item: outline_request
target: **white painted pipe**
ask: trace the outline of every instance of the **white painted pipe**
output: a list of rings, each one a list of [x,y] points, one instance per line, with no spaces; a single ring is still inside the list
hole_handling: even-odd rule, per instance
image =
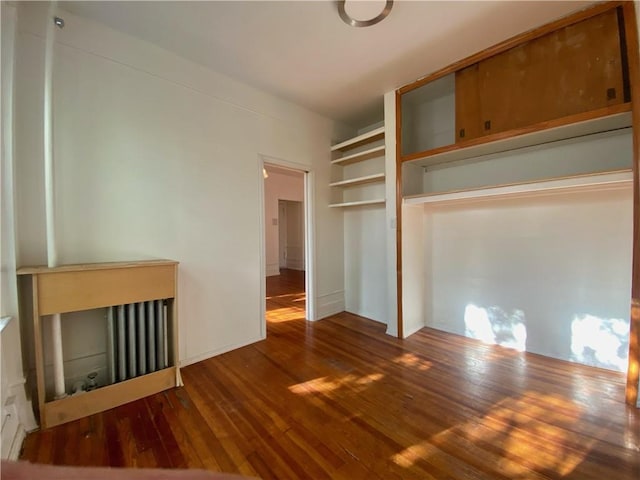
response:
[[[53,111],[52,107],[53,61],[55,28],[54,17],[56,2],[51,2],[48,10],[45,44],[44,88],[43,123],[44,157],[45,206],[47,254],[48,267],[54,267],[58,266],[58,254],[56,246],[55,223],[55,205],[53,159]],[[63,354],[61,328],[61,319],[60,314],[53,314],[51,321],[51,327],[53,362],[54,386],[54,395],[56,399],[65,397]]]

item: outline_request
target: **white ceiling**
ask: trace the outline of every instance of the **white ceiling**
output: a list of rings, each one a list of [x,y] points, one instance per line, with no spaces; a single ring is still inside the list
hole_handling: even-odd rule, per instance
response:
[[[591,1],[396,1],[388,18],[373,27],[351,28],[340,21],[335,1],[218,1],[200,2],[180,1],[110,2],[106,1],[60,2],[63,8],[75,14],[89,18],[131,35],[148,41],[219,72],[330,117],[360,127],[381,120],[383,94],[507,38],[582,8]]]

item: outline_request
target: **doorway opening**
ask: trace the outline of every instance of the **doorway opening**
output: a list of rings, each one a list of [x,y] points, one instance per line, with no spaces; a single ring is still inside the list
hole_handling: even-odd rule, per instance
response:
[[[264,289],[263,303],[264,313],[263,337],[266,337],[267,331],[278,323],[296,320],[313,319],[312,306],[308,299],[313,297],[310,293],[313,275],[310,251],[312,243],[311,238],[313,232],[311,227],[310,202],[311,201],[309,172],[293,167],[289,164],[275,163],[263,159],[263,193],[264,259],[263,263]]]

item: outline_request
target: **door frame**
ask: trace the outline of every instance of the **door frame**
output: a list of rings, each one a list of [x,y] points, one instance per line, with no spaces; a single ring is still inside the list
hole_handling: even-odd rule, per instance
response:
[[[308,165],[262,154],[258,154],[257,169],[259,200],[260,254],[259,270],[260,274],[260,294],[261,338],[266,338],[266,257],[265,212],[264,169],[266,164],[298,171],[303,173],[304,190],[303,203],[304,243],[305,287],[305,319],[311,321],[316,320],[316,299],[315,236],[314,193],[314,173]]]

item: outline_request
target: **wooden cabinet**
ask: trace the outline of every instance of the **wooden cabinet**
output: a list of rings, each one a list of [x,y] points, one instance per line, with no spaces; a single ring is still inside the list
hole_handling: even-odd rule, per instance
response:
[[[476,138],[482,135],[481,122],[482,118],[480,85],[479,76],[479,64],[476,63],[455,73],[455,111],[456,133],[456,142],[464,141]]]
[[[630,89],[622,7],[612,4],[601,8],[591,15],[582,13],[577,20],[564,22],[557,28],[525,35],[521,42],[512,41],[509,46],[483,58],[479,53],[477,61],[460,62],[461,68],[445,70],[444,74],[437,74],[400,89],[402,122],[399,141],[402,146],[402,161],[409,161],[496,140],[562,126],[630,111]],[[421,95],[419,91],[432,92],[436,90],[432,85],[448,77],[455,78],[455,116],[448,141],[443,142],[442,138],[424,139],[433,129],[433,108],[439,104],[431,93]],[[442,109],[435,114],[440,122],[449,115]]]
[[[33,309],[33,331],[38,402],[41,426],[46,428],[94,414],[155,393],[177,386],[181,383],[178,369],[177,316],[177,262],[169,260],[69,265],[51,268],[45,267],[24,267],[18,270],[18,275],[31,277],[30,286]],[[166,344],[166,365],[145,369],[148,373],[127,374],[127,379],[93,390],[59,399],[48,398],[45,389],[45,371],[43,330],[42,319],[47,315],[123,305],[140,305],[148,301],[166,302],[166,336],[162,339]],[[127,335],[131,338],[134,319],[127,317]],[[132,354],[138,357],[139,351]],[[139,327],[139,318],[135,324]]]
[[[636,9],[633,2],[596,2],[588,8],[516,36],[434,72],[396,91],[397,146],[397,205],[398,332],[402,332],[405,319],[410,323],[424,303],[423,287],[415,288],[425,277],[414,275],[413,263],[424,256],[425,241],[415,239],[426,230],[420,215],[420,204],[443,204],[475,201],[503,196],[525,197],[551,192],[588,191],[633,186],[633,269],[631,281],[632,305],[630,327],[630,344],[640,344],[640,316],[636,315],[640,288],[640,148],[640,61]],[[640,359],[637,349],[630,348],[625,402],[637,406],[639,393]],[[407,300],[409,290],[421,292],[421,296]],[[440,92],[437,83],[450,85]],[[412,289],[403,289],[403,284],[410,284]]]
[[[610,11],[559,30],[480,62],[478,72],[480,85],[483,134],[497,133],[575,114],[601,109],[624,101],[620,44],[616,11]]]

